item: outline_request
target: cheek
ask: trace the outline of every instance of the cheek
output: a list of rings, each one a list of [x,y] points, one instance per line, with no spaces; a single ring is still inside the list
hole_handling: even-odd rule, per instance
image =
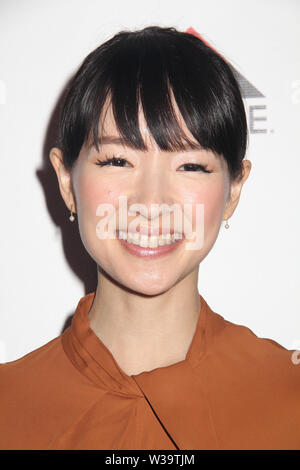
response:
[[[205,231],[218,230],[222,219],[224,209],[226,193],[226,182],[222,179],[217,178],[204,185],[203,183],[200,187],[185,195],[185,201],[194,207],[193,216],[195,221],[195,209],[197,204],[203,204],[204,216],[204,221]]]
[[[116,210],[118,202],[118,198],[123,189],[119,185],[91,173],[82,171],[74,181],[74,187],[76,198],[79,228],[81,239],[87,251],[96,262],[100,262],[100,254],[102,261],[105,260],[107,243],[100,240],[98,234],[99,224],[101,224],[101,219],[105,224],[105,232],[107,229],[107,223],[113,220],[105,208],[104,216],[97,215],[97,210],[101,204],[111,204]]]
[[[209,226],[217,224],[219,226],[222,216],[224,207],[225,198],[225,194],[224,187],[221,185],[215,187],[203,194],[202,198],[204,205],[204,211],[205,223]]]
[[[92,214],[96,216],[97,207],[101,204],[105,204],[109,203],[116,207],[121,190],[119,186],[114,187],[113,185],[95,178],[82,178],[78,181],[77,188],[78,210],[85,214]]]

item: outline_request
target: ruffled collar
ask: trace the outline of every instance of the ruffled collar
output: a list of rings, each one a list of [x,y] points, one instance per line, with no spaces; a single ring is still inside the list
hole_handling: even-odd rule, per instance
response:
[[[65,352],[73,364],[78,370],[92,381],[95,385],[107,388],[116,392],[121,393],[142,395],[137,384],[145,376],[149,377],[164,373],[169,374],[180,368],[187,366],[195,367],[202,357],[205,350],[205,328],[207,313],[209,307],[203,297],[200,294],[201,304],[200,312],[193,337],[185,359],[174,364],[129,376],[121,369],[110,351],[90,327],[89,318],[88,314],[92,306],[96,292],[91,292],[80,299],[72,319],[71,326],[65,330],[62,336],[62,343]]]

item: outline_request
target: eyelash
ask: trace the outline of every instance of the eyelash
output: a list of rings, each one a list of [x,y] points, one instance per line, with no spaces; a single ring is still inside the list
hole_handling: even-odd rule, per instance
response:
[[[96,164],[100,166],[101,167],[108,166],[109,163],[116,162],[126,162],[128,163],[126,159],[122,158],[112,157],[108,157],[106,154],[105,156],[105,160],[103,160],[97,159]],[[181,165],[183,166],[194,167],[198,167],[200,170],[206,173],[210,173],[212,172],[207,170],[208,166],[198,164],[188,163],[186,164]],[[116,165],[121,167],[124,165]],[[196,170],[191,170],[194,171],[198,171]]]

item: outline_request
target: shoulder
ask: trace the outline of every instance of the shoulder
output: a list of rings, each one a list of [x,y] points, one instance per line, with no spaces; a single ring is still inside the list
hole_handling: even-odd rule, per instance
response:
[[[0,449],[23,449],[32,448],[33,443],[36,448],[46,448],[52,441],[53,437],[69,425],[95,401],[99,395],[99,391],[73,364],[65,352],[63,342],[64,336],[70,333],[69,327],[59,336],[15,361],[8,362],[0,365]]]
[[[79,383],[85,384],[89,382],[75,366],[71,362],[64,350],[63,341],[63,336],[70,334],[70,326],[62,334],[51,340],[47,343],[16,360],[9,362],[0,364],[0,402],[11,401],[14,399],[18,402],[32,401],[32,398],[37,396],[45,398],[56,395],[64,390],[67,396],[67,389],[74,390]]]
[[[213,338],[214,341],[221,341],[225,340],[233,344],[239,344],[241,343],[245,346],[249,346],[257,348],[262,351],[282,354],[290,351],[276,341],[270,338],[261,337],[255,334],[250,328],[245,325],[235,323],[228,320],[223,316],[213,311],[209,307],[208,312],[208,327],[209,333]]]
[[[14,382],[25,380],[28,382],[38,378],[41,379],[47,370],[51,369],[61,363],[63,356],[63,351],[61,343],[61,335],[60,335],[40,347],[13,361],[0,364],[0,374],[2,386],[1,388],[3,393],[3,384],[5,390],[5,383],[8,386]]]
[[[49,410],[55,410],[59,403],[62,409],[70,407],[70,402],[77,396],[80,390],[91,390],[90,382],[71,362],[65,352],[63,346],[63,335],[69,334],[69,327],[64,333],[38,348],[18,359],[7,363],[0,364],[0,430],[4,420],[16,420],[23,416],[31,416],[34,420],[34,415],[42,410]]]
[[[248,372],[252,369],[270,379],[281,377],[287,384],[290,380],[295,384],[300,392],[300,351],[289,350],[276,341],[270,338],[261,337],[256,334],[248,327],[244,325],[234,323],[208,308],[207,328],[208,346],[210,353],[217,357],[225,363],[230,363],[234,365],[238,368],[245,368]]]
[[[300,361],[295,361],[295,352],[287,349],[273,339],[260,337],[247,326],[231,322],[218,313],[208,309],[204,340],[205,352],[198,362],[197,375],[200,377],[212,410],[213,419],[227,431],[224,437],[236,442],[245,439],[242,446],[249,445],[254,447],[238,447],[242,448],[265,448],[292,448],[299,443],[300,415]]]
[[[33,397],[43,397],[46,399],[56,396],[60,394],[66,397],[70,394],[74,394],[78,387],[78,385],[90,388],[91,381],[83,375],[81,371],[76,368],[66,353],[64,347],[64,341],[71,333],[71,327],[68,327],[63,333],[40,347],[32,351],[20,358],[10,362],[0,364],[0,404],[7,400],[11,402],[14,399],[18,402],[32,401]]]
[[[270,338],[261,337],[257,335],[246,325],[241,324],[232,322],[228,320],[223,316],[218,313],[211,311],[211,326],[216,334],[225,335],[234,340],[242,340],[247,339],[250,341],[255,342],[259,341],[262,345],[267,346],[278,348],[281,350],[286,350],[281,344]]]

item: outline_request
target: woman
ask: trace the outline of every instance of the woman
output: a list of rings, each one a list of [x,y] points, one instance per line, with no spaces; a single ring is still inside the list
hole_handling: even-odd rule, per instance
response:
[[[252,163],[244,159],[247,145],[247,124],[239,87],[227,62],[195,36],[170,28],[148,27],[140,31],[119,33],[91,53],[85,60],[72,81],[65,100],[60,123],[60,145],[50,151],[50,160],[57,175],[60,192],[70,213],[70,223],[77,221],[83,245],[98,266],[98,288],[80,299],[70,327],[60,336],[20,359],[1,366],[1,449],[283,449],[300,447],[299,369],[291,362],[290,353],[275,341],[259,338],[247,327],[233,324],[212,310],[198,291],[198,267],[213,247],[223,220],[229,220],[237,206],[243,185],[249,174]]]

